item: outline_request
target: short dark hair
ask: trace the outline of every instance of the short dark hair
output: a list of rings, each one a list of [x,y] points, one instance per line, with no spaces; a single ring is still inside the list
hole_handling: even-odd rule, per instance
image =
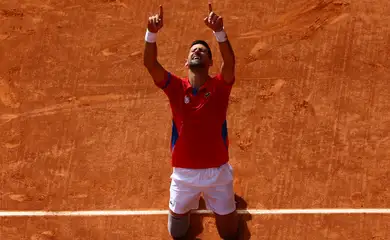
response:
[[[193,41],[190,47],[194,46],[192,45],[200,44],[206,47],[208,51],[209,58],[212,59],[212,56],[211,49],[207,43],[206,41],[202,40],[196,40],[194,41]]]

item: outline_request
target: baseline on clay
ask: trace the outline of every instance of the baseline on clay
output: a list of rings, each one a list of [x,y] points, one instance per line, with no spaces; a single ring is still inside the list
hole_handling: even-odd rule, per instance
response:
[[[129,216],[133,215],[137,216],[148,215],[167,215],[169,210],[89,210],[87,211],[0,211],[0,217],[28,217],[51,216],[68,216],[66,217],[75,216]],[[249,209],[241,209],[237,210],[238,214],[245,215],[249,214],[252,215],[288,215],[311,214],[390,214],[390,208],[360,208],[355,209],[351,208],[320,208],[318,209]],[[192,212],[195,214],[212,214],[211,210],[197,210]]]

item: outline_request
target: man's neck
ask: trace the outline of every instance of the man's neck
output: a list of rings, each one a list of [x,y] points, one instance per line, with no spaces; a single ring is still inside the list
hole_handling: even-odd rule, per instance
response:
[[[208,71],[206,70],[195,71],[190,69],[188,73],[188,78],[190,83],[193,88],[198,89],[209,79]]]

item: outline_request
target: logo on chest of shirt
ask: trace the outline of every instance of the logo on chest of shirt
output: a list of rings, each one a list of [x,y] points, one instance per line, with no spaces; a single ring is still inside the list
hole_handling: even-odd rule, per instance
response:
[[[190,98],[187,94],[184,98],[184,103],[187,104],[190,102]]]
[[[190,102],[190,96],[189,95],[185,95],[184,99],[184,103],[187,104],[191,103]],[[210,97],[209,96],[211,95],[211,92],[206,92],[204,95],[204,96],[206,99]]]

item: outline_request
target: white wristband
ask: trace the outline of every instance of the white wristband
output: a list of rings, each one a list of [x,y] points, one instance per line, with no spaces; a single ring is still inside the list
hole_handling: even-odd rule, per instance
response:
[[[227,39],[227,35],[225,31],[223,30],[218,32],[213,32],[215,36],[217,41],[220,42],[225,42]]]
[[[150,32],[147,28],[147,30],[145,36],[145,41],[151,43],[155,43],[157,39],[157,33]]]

